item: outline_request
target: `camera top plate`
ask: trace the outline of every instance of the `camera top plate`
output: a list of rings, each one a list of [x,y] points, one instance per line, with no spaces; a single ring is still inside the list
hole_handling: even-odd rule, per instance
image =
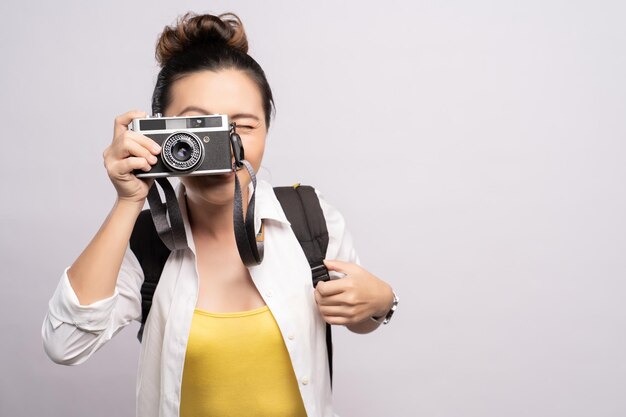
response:
[[[161,133],[165,134],[183,130],[192,132],[195,131],[203,131],[205,132],[230,130],[229,120],[227,115],[215,114],[213,115],[183,116],[175,117],[153,117],[133,119],[129,127],[130,130],[144,134],[149,133]]]

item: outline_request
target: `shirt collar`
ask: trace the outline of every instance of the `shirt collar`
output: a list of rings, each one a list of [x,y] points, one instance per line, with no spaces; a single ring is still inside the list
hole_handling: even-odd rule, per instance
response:
[[[255,230],[260,229],[261,220],[273,220],[290,225],[290,223],[287,219],[280,203],[277,198],[271,185],[267,181],[261,180],[257,180],[255,208]],[[190,248],[195,255],[195,247],[189,221],[186,202],[185,186],[181,181],[176,188],[177,198],[184,223],[187,241]],[[253,186],[251,182],[248,187],[248,195],[252,196]]]

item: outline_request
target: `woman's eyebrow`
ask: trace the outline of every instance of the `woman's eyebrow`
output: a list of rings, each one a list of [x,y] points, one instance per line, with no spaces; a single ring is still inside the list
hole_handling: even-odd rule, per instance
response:
[[[260,121],[259,117],[255,116],[257,115],[246,113],[240,113],[230,116],[230,119],[246,118],[250,118],[256,120],[256,121]]]
[[[179,116],[188,112],[193,111],[200,112],[198,113],[209,115],[211,114],[211,112],[205,109],[199,107],[193,106],[188,106],[179,113],[178,116]]]

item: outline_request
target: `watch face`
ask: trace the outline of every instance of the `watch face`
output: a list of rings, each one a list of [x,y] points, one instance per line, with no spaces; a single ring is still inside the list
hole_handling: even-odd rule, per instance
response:
[[[394,291],[393,293],[394,297],[394,299],[393,304],[390,310],[387,314],[383,323],[383,324],[387,324],[390,320],[394,313],[397,307],[399,299],[398,298]]]

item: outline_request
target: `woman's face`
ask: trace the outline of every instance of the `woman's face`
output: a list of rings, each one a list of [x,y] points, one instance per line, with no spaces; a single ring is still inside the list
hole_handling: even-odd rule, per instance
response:
[[[171,88],[171,103],[165,111],[164,116],[187,116],[213,114],[227,114],[231,122],[236,122],[237,132],[241,137],[245,152],[245,159],[249,161],[257,173],[259,170],[264,152],[267,130],[260,91],[256,85],[244,72],[234,69],[225,69],[217,72],[207,71],[194,72],[174,82]],[[234,178],[232,174],[181,177],[181,181],[186,187],[188,192],[212,204],[226,204],[233,200]],[[244,190],[250,182],[247,170],[243,169],[237,175]]]

